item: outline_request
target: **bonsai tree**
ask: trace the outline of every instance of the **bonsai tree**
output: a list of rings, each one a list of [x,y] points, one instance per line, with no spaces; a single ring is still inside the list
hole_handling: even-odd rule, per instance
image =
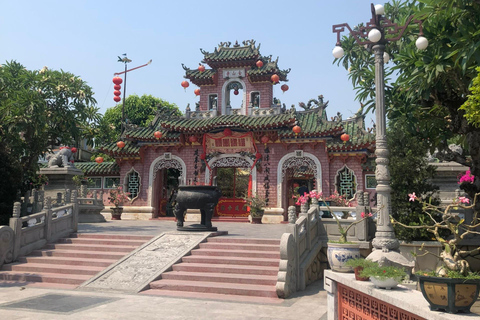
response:
[[[114,189],[111,189],[108,197],[109,203],[113,204],[116,208],[118,208],[123,205],[124,202],[130,200],[128,196],[131,194],[127,192],[125,193],[123,190],[122,186],[119,186]]]
[[[412,192],[409,199],[411,202],[416,201],[422,203],[424,212],[429,216],[430,224],[415,226],[406,225],[392,218],[392,223],[410,229],[423,229],[432,234],[435,239],[442,244],[443,250],[438,258],[443,262],[443,266],[437,268],[435,275],[441,277],[467,277],[472,275],[468,261],[465,258],[469,256],[474,256],[480,254],[480,247],[468,250],[461,249],[461,241],[472,235],[479,235],[480,220],[477,212],[475,210],[471,223],[467,224],[464,219],[457,214],[451,211],[458,208],[467,209],[474,209],[477,203],[480,193],[475,194],[472,204],[468,197],[460,196],[444,209],[423,200]],[[448,231],[450,237],[442,237],[441,230]],[[436,255],[426,250],[424,255],[429,254]],[[437,216],[442,217],[438,222]]]
[[[254,218],[259,218],[263,217],[264,211],[265,205],[266,207],[266,202],[264,198],[261,197],[257,194],[253,195],[245,196],[244,199],[246,202],[246,206],[250,208],[250,215]]]

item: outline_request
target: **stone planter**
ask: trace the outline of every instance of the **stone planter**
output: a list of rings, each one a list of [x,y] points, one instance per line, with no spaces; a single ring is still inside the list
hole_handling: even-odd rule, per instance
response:
[[[251,217],[251,224],[262,224],[262,217],[258,217],[259,216],[255,217]]]
[[[346,261],[356,258],[360,258],[360,245],[352,243],[336,243],[328,242],[327,256],[330,267],[333,271],[342,272],[353,272],[353,268],[345,265]]]
[[[123,212],[123,207],[110,207],[112,216],[111,220],[121,220],[121,216]]]
[[[469,313],[471,307],[475,302],[479,294],[480,286],[480,280],[471,280],[447,278],[424,276],[418,276],[420,288],[424,297],[430,305],[430,309],[434,311],[441,310],[450,313],[464,312]]]
[[[398,285],[398,281],[392,278],[382,279],[380,279],[376,277],[370,277],[371,282],[373,283],[376,288],[383,288],[389,290],[397,286]]]

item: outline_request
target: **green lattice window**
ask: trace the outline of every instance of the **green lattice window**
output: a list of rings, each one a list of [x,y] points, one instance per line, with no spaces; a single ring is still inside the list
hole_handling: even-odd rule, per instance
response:
[[[357,182],[353,170],[351,170],[346,166],[337,172],[336,181],[336,189],[339,194],[345,195],[347,199],[353,198],[356,192]]]
[[[134,199],[138,196],[140,189],[140,177],[138,172],[132,169],[127,175],[127,192],[129,192],[130,193],[129,198],[133,200]]]

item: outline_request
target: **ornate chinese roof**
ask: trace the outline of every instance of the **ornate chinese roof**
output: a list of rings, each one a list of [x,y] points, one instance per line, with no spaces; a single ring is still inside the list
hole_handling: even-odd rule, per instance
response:
[[[200,49],[204,56],[202,62],[207,64],[213,69],[207,69],[201,73],[197,68],[191,69],[182,64],[182,66],[186,72],[184,77],[189,80],[197,86],[210,85],[216,84],[218,76],[217,70],[221,68],[250,67],[247,71],[247,76],[251,82],[270,81],[272,74],[277,74],[281,81],[288,81],[287,76],[291,69],[281,70],[278,66],[278,58],[272,61],[272,56],[261,56],[259,51],[260,45],[256,48],[254,40],[243,41],[243,46],[240,46],[237,41],[232,47],[230,42],[223,42],[211,53],[205,51]],[[263,61],[263,66],[259,68],[255,63],[259,60]]]
[[[99,164],[95,162],[76,162],[75,167],[83,171],[85,175],[119,175],[120,171],[120,169],[117,163],[115,162],[103,162]]]

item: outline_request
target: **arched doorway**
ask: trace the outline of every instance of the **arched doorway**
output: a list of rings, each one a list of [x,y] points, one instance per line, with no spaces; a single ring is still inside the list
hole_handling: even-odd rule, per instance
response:
[[[240,114],[246,114],[246,102],[245,83],[239,78],[232,78],[224,83],[222,90],[222,114],[229,114],[233,108],[235,110],[240,110]]]
[[[209,184],[211,179],[216,176],[217,178],[217,185],[223,193],[215,210],[215,215],[219,216],[242,217],[248,216],[247,208],[245,206],[245,201],[243,198],[247,193],[249,189],[254,193],[256,190],[256,168],[251,169],[253,164],[252,160],[242,156],[236,155],[221,155],[211,159],[209,162],[210,169],[206,168],[205,183]]]
[[[292,197],[295,191],[300,191],[305,190],[309,191],[313,190],[322,191],[321,178],[321,165],[317,157],[309,153],[304,152],[301,150],[297,150],[285,155],[279,162],[277,172],[277,205],[284,209],[284,219],[287,220],[287,210],[289,205],[295,205]]]
[[[153,217],[171,215],[171,200],[177,188],[179,183],[185,184],[186,168],[185,164],[181,158],[166,153],[153,161],[150,168],[149,181],[149,203],[153,210]]]

